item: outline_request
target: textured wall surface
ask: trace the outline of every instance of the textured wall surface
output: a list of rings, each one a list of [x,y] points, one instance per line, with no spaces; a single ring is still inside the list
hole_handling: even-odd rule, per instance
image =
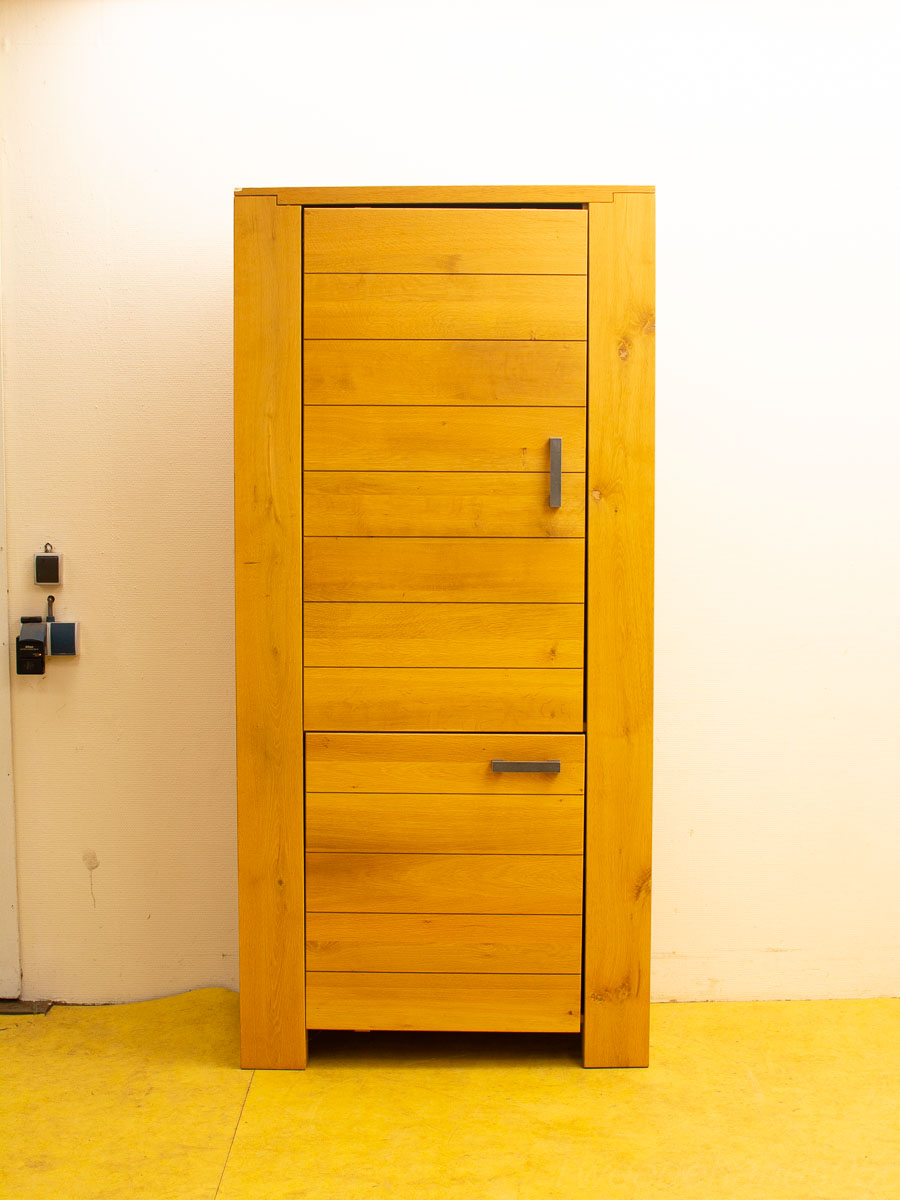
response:
[[[82,657],[50,664],[46,678],[11,680],[24,995],[86,1001],[138,998],[237,980],[233,744],[231,440],[231,190],[273,184],[654,183],[658,186],[659,318],[654,994],[659,999],[856,996],[900,991],[898,690],[900,676],[896,353],[895,82],[898,28],[887,6],[804,5],[606,4],[458,3],[205,4],[202,0],[7,0],[0,15],[2,312],[11,620],[40,608],[44,594],[29,583],[30,555],[49,539],[66,554],[57,613],[82,621]]]

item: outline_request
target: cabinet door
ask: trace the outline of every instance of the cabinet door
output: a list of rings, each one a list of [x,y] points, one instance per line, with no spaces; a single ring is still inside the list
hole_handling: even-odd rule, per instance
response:
[[[309,733],[306,738],[307,991],[310,1026],[369,1028],[578,1030],[580,1015],[584,735]],[[556,770],[497,770],[501,764],[524,763]]]
[[[581,730],[583,719],[586,259],[586,218],[583,210],[497,209],[347,209],[308,209],[304,222],[304,513],[305,727],[320,730]],[[551,507],[551,438],[561,440],[559,495]]]

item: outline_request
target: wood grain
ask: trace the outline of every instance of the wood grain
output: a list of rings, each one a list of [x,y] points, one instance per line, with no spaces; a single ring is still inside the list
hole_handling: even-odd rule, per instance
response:
[[[577,1032],[580,1027],[580,975],[464,974],[309,972],[307,978],[307,1003],[310,1028],[538,1032]]]
[[[306,407],[304,414],[304,467],[306,471],[348,470],[373,471],[550,472],[549,438],[560,437],[563,442],[562,471],[579,473],[585,470],[586,419],[584,409],[568,408],[438,407],[382,406]]]
[[[366,730],[390,732],[493,730],[576,733],[582,729],[584,717],[583,671],[539,667],[306,667],[304,674],[304,720],[310,730]]]
[[[582,668],[583,662],[584,608],[581,604],[352,603],[305,603],[304,608],[304,661],[307,666],[384,667],[533,667]]]
[[[584,543],[579,539],[431,538],[335,538],[317,537],[304,539],[304,599],[310,601],[420,602],[456,600],[462,602],[528,602],[577,603],[583,601]]]
[[[409,338],[565,340],[586,338],[586,282],[584,276],[560,275],[317,274],[304,276],[304,331],[307,338]]]
[[[635,185],[600,186],[593,185],[454,185],[450,186],[307,187],[281,187],[237,189],[237,195],[273,195],[280,204],[319,205],[420,204],[586,204],[590,202],[611,202],[616,194],[628,192],[654,193],[653,186]]]
[[[416,972],[560,973],[581,975],[581,918],[577,915],[509,915],[310,913],[307,920],[307,962],[309,971]]]
[[[591,284],[590,415],[587,672],[588,785],[586,803],[585,1066],[646,1066],[649,1052],[649,1006],[653,664],[654,208],[652,195],[618,196],[614,204],[590,207]]]
[[[304,344],[304,395],[306,404],[431,405],[495,405],[581,406],[586,404],[586,343],[582,341],[409,340],[321,340],[308,338]]]
[[[304,473],[304,528],[307,535],[364,536],[584,537],[584,474],[572,472],[562,474],[562,507],[549,508],[549,474],[530,473],[371,471],[308,471]]]
[[[411,208],[369,208],[307,208],[304,219],[304,270],[309,273],[387,273],[587,274],[587,215],[585,209]]]
[[[402,852],[504,854],[581,854],[583,847],[583,796],[502,794],[490,796],[474,795],[395,793],[308,793],[306,799],[306,847],[311,851]]]
[[[235,525],[237,773],[241,989],[241,1062],[244,1067],[296,1068],[305,1066],[304,967],[303,788],[301,610],[298,600],[302,590],[301,537],[302,502],[299,458],[301,415],[300,371],[301,351],[300,325],[301,233],[299,209],[278,208],[270,198],[238,198],[235,203]]]
[[[504,731],[581,731],[584,722],[583,673],[582,669],[427,667],[416,668],[394,667],[338,667],[306,668],[304,672],[304,718],[306,727],[314,730],[407,731],[475,731],[485,729]]]
[[[307,788],[311,792],[381,792],[414,793],[575,795],[583,792],[585,746],[583,735],[449,734],[327,733],[306,733]],[[516,760],[561,760],[559,774],[498,774],[491,771],[491,759]]]
[[[582,859],[580,855],[469,855],[463,854],[308,852],[306,856],[307,912],[339,912],[580,914],[582,906]]]

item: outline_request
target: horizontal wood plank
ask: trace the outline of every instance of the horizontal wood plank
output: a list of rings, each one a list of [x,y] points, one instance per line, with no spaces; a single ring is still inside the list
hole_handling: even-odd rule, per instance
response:
[[[306,845],[310,851],[401,852],[502,854],[581,854],[583,838],[583,797],[579,795],[473,795],[397,793],[308,793],[306,799]]]
[[[583,600],[584,544],[581,539],[429,538],[389,538],[309,537],[304,539],[304,599],[311,601],[420,602],[456,600],[462,602],[528,602],[579,603]]]
[[[582,899],[582,859],[580,855],[487,855],[400,853],[307,852],[307,912],[350,912],[580,914]]]
[[[581,973],[581,918],[577,915],[508,915],[309,913],[306,925],[308,971],[400,972]]]
[[[307,407],[304,412],[304,467],[306,471],[373,471],[550,472],[549,438],[562,438],[562,471],[580,473],[585,469],[586,410],[573,408],[496,408],[375,406],[321,407]]]
[[[307,1011],[309,1028],[538,1032],[577,1032],[580,1027],[580,974],[470,974],[307,972]]]
[[[405,340],[333,340],[307,339],[304,343],[304,401],[310,405],[493,405],[586,406],[586,345],[585,341]]]
[[[484,794],[579,794],[583,793],[585,744],[583,734],[513,734],[491,733],[467,734],[307,733],[305,738],[307,787],[309,792],[374,792]],[[532,773],[520,774],[494,773],[491,768],[492,759],[517,760],[560,760],[561,769],[558,774]]]
[[[386,273],[585,274],[587,263],[587,215],[585,209],[471,208],[309,208],[304,212],[304,270],[308,273]]]
[[[308,338],[411,338],[565,340],[586,338],[586,276],[564,275],[439,275],[417,274],[314,274],[304,276],[304,336]]]
[[[583,662],[584,608],[581,604],[351,603],[309,603],[304,604],[304,663],[309,667],[460,667],[536,667],[581,668]]]
[[[504,731],[580,731],[583,724],[583,671],[579,669],[527,668],[487,668],[323,667],[304,670],[304,718],[306,727],[314,730],[429,731],[475,731],[485,729]]]
[[[530,473],[411,471],[307,471],[304,475],[304,528],[307,535],[366,536],[584,537],[584,474],[563,473],[560,508],[549,508],[549,475]]]
[[[401,186],[285,187],[252,188],[236,189],[236,195],[273,195],[279,204],[318,205],[327,204],[528,204],[578,204],[611,202],[616,194],[630,192],[654,192],[654,186],[636,185],[451,185],[447,186]]]

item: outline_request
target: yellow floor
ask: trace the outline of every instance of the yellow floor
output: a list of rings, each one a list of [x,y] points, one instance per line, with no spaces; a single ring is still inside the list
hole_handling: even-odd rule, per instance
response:
[[[755,1200],[900,1200],[900,1000],[656,1005],[652,1013],[652,1066],[648,1071],[584,1071],[578,1064],[578,1039],[566,1036],[313,1034],[308,1072],[241,1072],[237,1067],[237,996],[223,989],[207,989],[157,1001],[113,1007],[52,1009],[47,1016],[0,1017],[0,1196],[5,1200],[253,1200],[390,1198],[494,1200],[714,1197]]]

